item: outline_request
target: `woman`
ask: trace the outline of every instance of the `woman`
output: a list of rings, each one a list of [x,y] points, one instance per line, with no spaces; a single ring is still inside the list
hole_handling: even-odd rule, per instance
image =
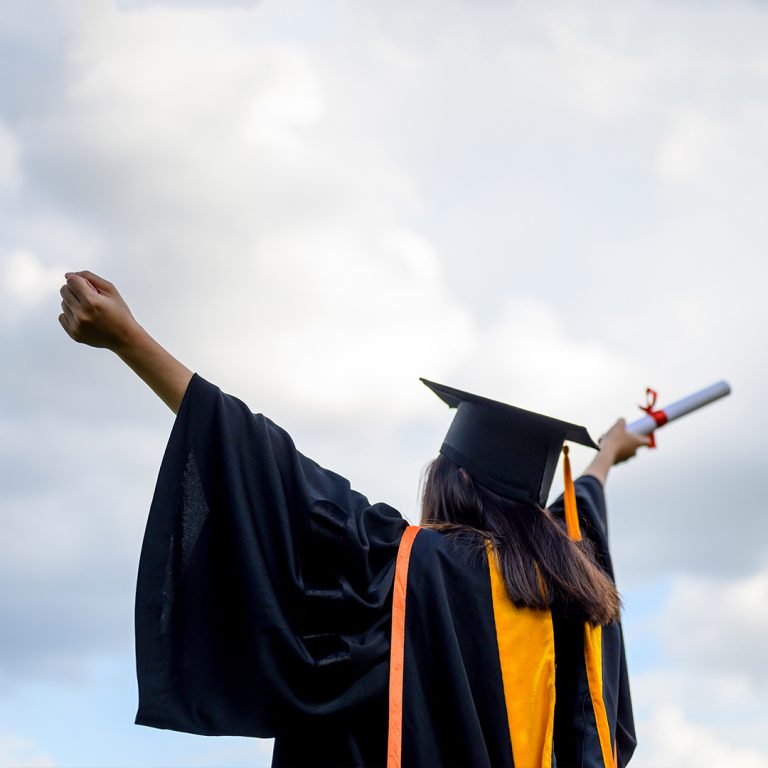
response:
[[[611,466],[632,456],[648,439],[630,435],[619,420],[603,438],[596,457],[565,499],[542,509],[564,438],[592,444],[583,428],[425,381],[457,414],[424,486],[423,528],[410,527],[392,507],[370,503],[343,479],[297,452],[288,433],[181,365],[141,328],[113,285],[90,272],[67,273],[59,322],[74,341],[114,350],[177,415],[160,471],[143,544],[137,588],[136,639],[140,700],[136,723],[202,734],[275,737],[274,765],[624,766],[635,745],[616,593],[607,545],[602,489]]]

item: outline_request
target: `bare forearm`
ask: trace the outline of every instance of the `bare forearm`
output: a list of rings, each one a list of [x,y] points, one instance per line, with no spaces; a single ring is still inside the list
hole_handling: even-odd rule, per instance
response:
[[[125,343],[113,351],[152,389],[174,413],[178,413],[179,408],[193,373],[150,336],[141,326],[137,325]]]
[[[600,440],[600,449],[586,469],[583,474],[595,477],[605,486],[609,471],[613,465],[626,461],[634,456],[639,448],[650,444],[650,437],[636,435],[627,431],[624,419],[619,419]]]
[[[601,447],[601,448],[584,471],[582,475],[590,475],[598,479],[604,487],[606,484],[609,471],[615,462],[615,453],[607,447]]]

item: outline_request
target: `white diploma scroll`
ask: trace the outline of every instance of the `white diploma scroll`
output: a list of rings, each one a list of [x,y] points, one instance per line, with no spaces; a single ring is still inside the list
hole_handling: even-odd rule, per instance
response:
[[[647,415],[627,425],[627,431],[644,436],[650,434],[659,427],[669,422],[673,421],[723,397],[731,393],[730,385],[725,381],[720,381],[712,385],[661,408],[652,408],[654,415]]]

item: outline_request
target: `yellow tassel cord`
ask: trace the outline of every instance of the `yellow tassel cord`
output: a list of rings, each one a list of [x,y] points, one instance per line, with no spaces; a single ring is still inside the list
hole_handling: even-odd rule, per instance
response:
[[[565,519],[569,538],[575,541],[581,541],[581,536],[576,499],[569,457],[569,449],[567,445],[563,446],[564,462],[564,501]]]

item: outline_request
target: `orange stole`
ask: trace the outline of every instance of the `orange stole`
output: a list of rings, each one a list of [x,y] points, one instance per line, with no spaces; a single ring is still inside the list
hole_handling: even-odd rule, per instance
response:
[[[389,710],[387,768],[400,768],[402,753],[402,712],[406,600],[408,569],[411,551],[414,539],[421,529],[417,526],[408,526],[405,530],[400,543],[397,555],[393,593],[391,647],[390,656]]]
[[[552,759],[555,693],[554,631],[550,612],[516,607],[509,598],[495,555],[489,544],[488,558],[496,635],[513,758],[516,768],[550,768]],[[404,532],[398,552],[393,590],[392,635],[390,658],[389,717],[387,768],[401,768],[402,750],[402,710],[406,598],[409,560],[414,539],[421,529],[417,526],[409,526]],[[602,691],[602,629],[585,622],[584,631],[584,653],[589,688],[605,768],[614,768],[616,756],[612,751],[611,736]],[[565,504],[573,538],[581,539],[573,487],[566,484]]]
[[[554,637],[550,612],[515,607],[509,598],[493,552],[489,545],[489,572],[498,650],[513,758],[516,768],[547,768],[551,767],[555,696]],[[413,542],[421,528],[410,525],[403,534],[397,557],[393,590],[392,635],[390,659],[389,712],[387,768],[402,768],[402,735],[405,619],[408,569]]]

